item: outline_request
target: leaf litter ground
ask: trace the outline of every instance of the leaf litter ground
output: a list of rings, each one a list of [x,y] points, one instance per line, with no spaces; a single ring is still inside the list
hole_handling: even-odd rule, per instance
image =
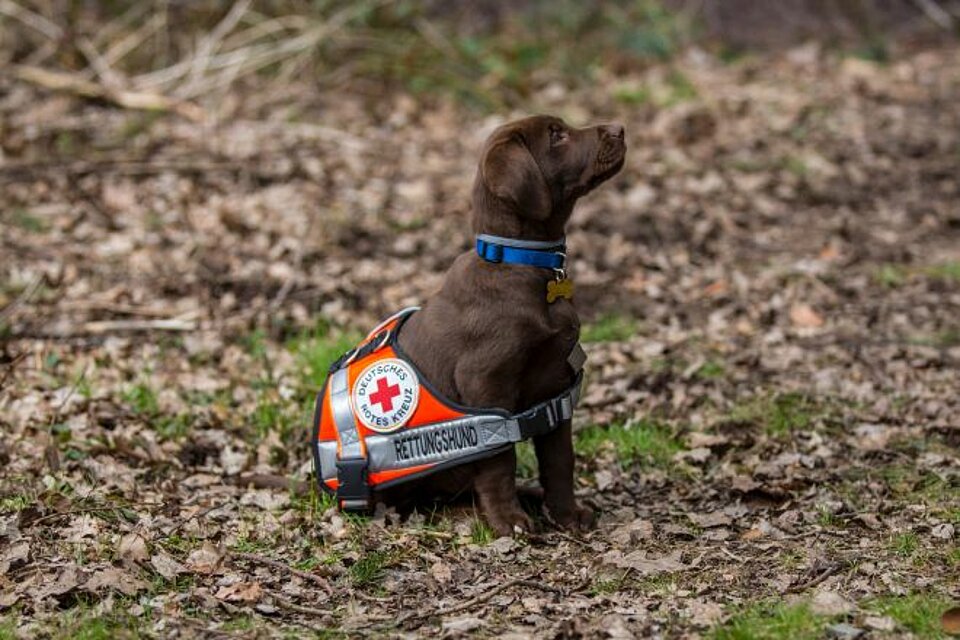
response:
[[[940,616],[960,599],[960,401],[957,394],[960,347],[960,57],[955,49],[924,52],[884,66],[799,49],[783,57],[724,64],[699,56],[576,92],[552,84],[531,98],[531,110],[556,112],[575,123],[617,118],[627,124],[629,156],[621,177],[579,205],[568,240],[589,358],[587,387],[576,420],[578,494],[601,512],[598,530],[578,538],[549,528],[527,539],[494,539],[471,508],[441,509],[402,520],[390,511],[368,520],[338,515],[328,500],[302,489],[310,467],[306,439],[312,400],[329,362],[382,316],[428,297],[457,253],[469,248],[467,196],[482,138],[511,114],[486,119],[444,101],[425,107],[398,93],[371,107],[361,95],[321,96],[294,84],[282,96],[235,89],[220,104],[218,126],[108,109],[0,78],[2,223],[0,397],[0,636],[338,636],[625,638],[639,636],[736,638],[941,637]],[[676,77],[689,79],[683,99],[615,102],[609,96],[666,93]],[[531,450],[521,446],[520,471],[527,482],[536,475]],[[253,488],[239,478],[273,478],[274,488]]]

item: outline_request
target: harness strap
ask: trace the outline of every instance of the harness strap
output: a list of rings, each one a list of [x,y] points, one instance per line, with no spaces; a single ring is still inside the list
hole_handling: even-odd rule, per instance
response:
[[[578,401],[582,380],[582,371],[579,371],[573,385],[562,394],[535,406],[521,413],[516,416],[521,440],[543,435],[549,433],[558,427],[560,423],[571,418],[575,407]]]
[[[338,481],[337,496],[343,510],[366,509],[369,503],[370,489],[367,479],[368,462],[350,403],[348,380],[348,369],[343,368],[334,372],[330,380],[330,400],[334,423],[337,429],[340,446],[336,461]]]

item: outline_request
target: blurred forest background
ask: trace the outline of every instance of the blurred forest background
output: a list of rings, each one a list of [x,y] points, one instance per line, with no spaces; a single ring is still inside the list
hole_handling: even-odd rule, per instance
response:
[[[0,638],[476,636],[514,638],[944,638],[960,626],[960,399],[960,0],[626,1],[194,1],[0,0]],[[567,236],[588,363],[585,394],[575,420],[578,494],[602,513],[598,530],[578,538],[549,528],[529,539],[495,539],[472,509],[443,509],[405,519],[381,510],[372,520],[345,517],[313,489],[307,440],[312,403],[329,363],[386,314],[428,298],[457,254],[470,248],[468,198],[482,141],[498,123],[537,112],[555,113],[577,126],[614,119],[627,125],[628,158],[622,174],[579,205]],[[537,477],[531,450],[520,446],[520,473],[526,483]]]

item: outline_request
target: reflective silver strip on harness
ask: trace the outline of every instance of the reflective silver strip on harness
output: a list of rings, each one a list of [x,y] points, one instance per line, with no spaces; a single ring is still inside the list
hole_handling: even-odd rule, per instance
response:
[[[367,479],[368,461],[364,456],[356,421],[350,404],[347,368],[342,368],[333,373],[330,382],[330,391],[331,407],[340,445],[340,455],[335,457],[335,467],[338,480],[337,497],[342,507],[350,511],[367,509],[369,505],[370,489]]]
[[[366,440],[371,467],[378,470],[394,470],[418,465],[449,461],[498,448],[522,440],[517,421],[497,416],[485,416],[481,415],[461,418],[384,435],[368,436]]]
[[[355,458],[362,457],[362,449],[354,416],[350,403],[348,380],[348,370],[344,368],[333,373],[330,382],[330,401],[334,422],[337,428],[340,445],[341,458]]]

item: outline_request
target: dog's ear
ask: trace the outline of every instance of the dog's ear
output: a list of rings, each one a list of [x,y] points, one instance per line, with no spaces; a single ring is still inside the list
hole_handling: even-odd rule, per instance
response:
[[[526,217],[543,220],[550,216],[552,207],[550,191],[542,172],[521,137],[515,134],[493,142],[488,148],[480,164],[480,174],[485,187],[496,197],[516,207],[518,214]]]

